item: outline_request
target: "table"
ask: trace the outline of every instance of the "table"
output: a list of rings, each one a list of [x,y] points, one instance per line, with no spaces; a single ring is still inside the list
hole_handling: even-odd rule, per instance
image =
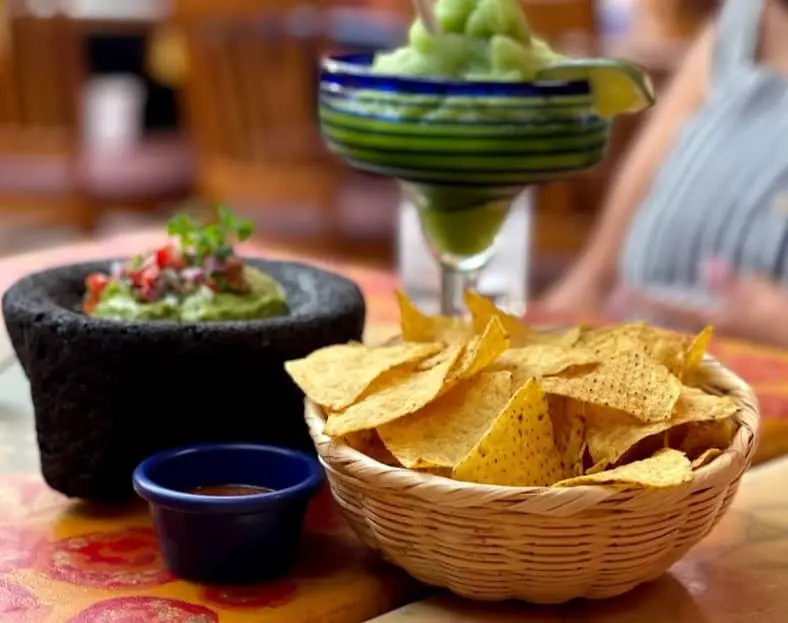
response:
[[[102,608],[109,618],[135,608],[145,622],[154,608],[165,609],[194,623],[229,622],[282,623],[359,623],[423,596],[421,588],[397,570],[382,563],[351,536],[325,491],[312,511],[304,556],[293,577],[244,591],[209,591],[175,580],[164,572],[144,507],[104,508],[70,502],[44,485],[39,476],[30,401],[25,376],[0,337],[0,622],[11,612],[17,623],[90,623]],[[559,610],[507,605],[489,609],[444,596],[410,606],[379,620],[433,623],[477,621],[565,621],[597,623],[727,623],[748,612],[747,623],[768,623],[788,620],[788,599],[780,601],[788,585],[788,542],[782,538],[788,527],[788,492],[782,484],[788,476],[788,462],[779,462],[748,474],[734,511],[704,544],[675,568],[673,574],[620,600]],[[757,460],[788,453],[788,353],[722,340],[714,346],[719,357],[750,380],[761,396],[765,413],[772,415],[764,424],[766,441]],[[391,272],[324,258],[306,258],[289,250],[251,243],[243,250],[247,254],[309,261],[356,279],[366,294],[370,322],[369,338],[377,340],[396,332],[397,313],[392,293],[397,281]],[[123,255],[158,244],[162,236],[161,230],[150,230],[0,260],[0,292],[21,275],[56,264]]]
[[[785,484],[788,479],[788,458],[754,469],[744,477],[739,493],[730,511],[710,536],[694,549],[665,576],[622,597],[602,602],[581,602],[559,607],[538,607],[515,604],[491,605],[471,603],[449,595],[442,595],[409,605],[376,619],[371,623],[711,623],[782,623],[788,620],[788,491]]]

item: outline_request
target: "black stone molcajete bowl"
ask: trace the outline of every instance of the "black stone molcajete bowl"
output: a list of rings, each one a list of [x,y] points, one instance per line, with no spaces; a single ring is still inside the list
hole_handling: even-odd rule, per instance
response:
[[[204,323],[134,322],[95,319],[78,312],[87,273],[109,270],[109,262],[80,264],[44,271],[19,280],[2,298],[6,326],[18,357],[30,381],[43,474],[49,486],[69,496],[90,499],[119,499],[131,493],[131,473],[140,460],[158,451],[180,445],[204,442],[257,442],[313,450],[303,417],[303,396],[284,371],[283,363],[330,344],[362,339],[366,305],[357,286],[347,279],[304,265],[250,260],[250,264],[267,272],[280,281],[287,291],[291,310],[287,317],[250,321]]]

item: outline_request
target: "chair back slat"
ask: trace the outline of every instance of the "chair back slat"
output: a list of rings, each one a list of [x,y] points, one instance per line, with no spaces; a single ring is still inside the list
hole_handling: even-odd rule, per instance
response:
[[[82,52],[75,24],[63,15],[39,16],[29,10],[25,1],[10,2],[6,10],[9,37],[8,52],[9,57],[0,68],[0,133],[5,138],[0,143],[0,149],[6,152],[58,153],[76,148],[80,122],[78,105],[81,89]]]
[[[323,149],[318,135],[314,103],[317,61],[321,49],[320,36],[303,31],[291,12],[261,9],[255,17],[217,16],[204,17],[191,15],[178,21],[184,35],[192,68],[186,81],[187,105],[198,148],[210,154],[250,162],[260,162],[272,159],[294,161],[314,159]]]

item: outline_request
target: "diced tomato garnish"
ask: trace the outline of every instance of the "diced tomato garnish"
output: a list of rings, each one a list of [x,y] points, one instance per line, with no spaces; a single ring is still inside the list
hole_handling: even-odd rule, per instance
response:
[[[224,276],[229,286],[234,289],[245,289],[246,285],[246,282],[244,274],[244,266],[243,261],[239,258],[235,256],[228,258],[225,267]]]
[[[152,265],[150,266],[141,268],[141,269],[131,272],[129,276],[134,286],[140,288],[153,285],[158,279],[161,271],[157,265]]]
[[[146,300],[153,300],[154,291],[158,281],[160,273],[158,267],[149,267],[142,272],[140,279],[140,284],[141,296]]]
[[[92,273],[86,278],[85,283],[88,290],[92,297],[97,298],[100,294],[107,286],[109,283],[109,276],[99,273]]]
[[[231,271],[237,271],[243,269],[243,260],[237,256],[230,256],[225,262],[226,270]]]
[[[160,273],[159,267],[151,266],[142,271],[140,278],[141,283],[144,285],[153,285],[159,277]]]
[[[155,298],[154,295],[154,291],[152,285],[143,285],[140,289],[140,297],[145,301],[151,301]]]
[[[180,252],[171,246],[167,246],[159,249],[156,253],[156,263],[159,268],[172,268],[179,269],[185,267],[186,264]]]

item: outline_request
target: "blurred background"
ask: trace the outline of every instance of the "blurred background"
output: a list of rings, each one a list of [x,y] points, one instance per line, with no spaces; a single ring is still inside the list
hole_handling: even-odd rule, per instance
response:
[[[264,0],[0,0],[3,14],[0,49],[0,257],[82,242],[107,240],[109,254],[116,233],[161,227],[173,210],[186,206],[195,212],[221,201],[255,220],[260,243],[389,268],[396,263],[397,241],[407,245],[413,232],[404,231],[397,214],[400,198],[392,182],[352,171],[325,150],[317,132],[314,108],[317,58],[328,51],[372,51],[394,46],[404,41],[413,10],[409,0],[356,0],[351,2]],[[648,68],[659,89],[681,58],[694,34],[718,3],[711,0],[522,0],[533,28],[564,52],[631,58]],[[610,156],[602,166],[575,180],[541,187],[532,194],[530,291],[532,296],[557,277],[583,246],[611,176],[642,120],[643,115],[618,120]],[[252,37],[233,37],[235,24],[254,18],[268,24]]]

